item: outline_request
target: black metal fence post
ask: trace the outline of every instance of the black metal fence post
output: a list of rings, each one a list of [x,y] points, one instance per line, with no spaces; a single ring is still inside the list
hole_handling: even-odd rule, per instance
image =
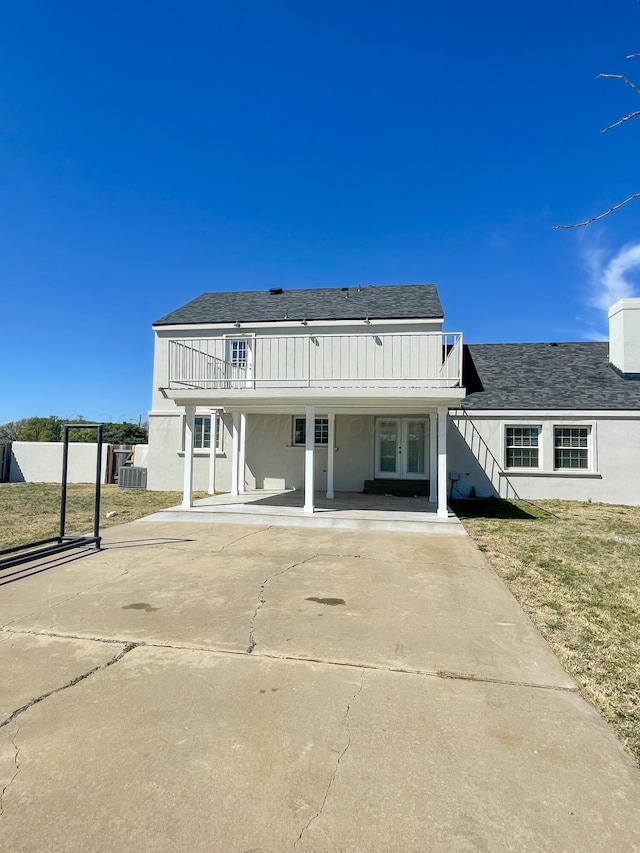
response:
[[[67,487],[68,465],[69,425],[65,425],[63,435],[63,454],[62,467],[61,498],[60,521],[59,536],[61,540],[65,536],[66,514]]]
[[[99,533],[100,513],[101,489],[102,461],[102,447],[103,425],[101,424],[97,426],[97,448],[96,471],[95,504],[94,502],[94,537],[96,540],[96,549],[100,550],[101,540]]]

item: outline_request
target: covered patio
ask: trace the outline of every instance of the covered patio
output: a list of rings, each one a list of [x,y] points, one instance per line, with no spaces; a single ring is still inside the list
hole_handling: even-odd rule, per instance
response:
[[[405,399],[371,399],[371,391],[351,389],[350,394],[357,405],[345,406],[344,401],[330,392],[323,396],[315,392],[313,404],[305,400],[303,406],[294,398],[285,398],[278,402],[261,398],[240,406],[237,398],[231,397],[213,402],[210,390],[167,392],[185,412],[183,487],[183,508],[191,508],[194,503],[194,443],[196,406],[207,406],[213,423],[221,411],[232,416],[230,457],[231,463],[230,495],[234,497],[244,496],[248,438],[247,415],[264,414],[295,415],[302,408],[304,412],[305,436],[303,469],[304,481],[302,511],[309,515],[315,514],[320,506],[316,499],[318,492],[315,476],[315,457],[318,451],[314,440],[316,415],[324,415],[327,421],[326,470],[326,489],[322,494],[326,500],[333,501],[341,492],[334,490],[336,418],[341,415],[351,415],[396,418],[410,412],[428,424],[428,446],[425,450],[426,465],[423,476],[430,483],[429,502],[439,518],[446,520],[450,516],[447,504],[448,490],[447,437],[448,407],[457,403],[464,391],[457,389],[431,389],[428,398],[422,389],[412,389]],[[208,493],[215,496],[217,491],[216,454],[211,452],[209,462]],[[427,509],[423,501],[421,513]]]
[[[305,512],[305,493],[300,490],[267,491],[261,489],[248,491],[238,495],[226,493],[192,501],[192,505],[171,507],[148,518],[153,521],[175,521],[231,523],[297,527],[316,527],[347,530],[413,532],[433,534],[464,535],[463,527],[453,513],[448,512],[446,518],[437,513],[437,504],[422,497],[397,497],[389,495],[375,495],[350,492],[337,493],[329,499],[324,492],[315,492],[313,497],[314,515]]]

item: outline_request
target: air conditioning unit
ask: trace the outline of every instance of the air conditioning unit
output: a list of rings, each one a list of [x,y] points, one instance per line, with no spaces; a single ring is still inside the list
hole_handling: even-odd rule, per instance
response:
[[[125,466],[118,469],[118,487],[128,489],[146,489],[147,485],[147,468],[132,466]]]

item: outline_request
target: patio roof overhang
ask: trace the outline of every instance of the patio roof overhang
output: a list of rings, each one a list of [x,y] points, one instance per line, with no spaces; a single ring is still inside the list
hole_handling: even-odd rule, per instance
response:
[[[267,395],[264,390],[256,390],[247,388],[215,390],[203,389],[161,389],[166,398],[171,399],[179,406],[191,406],[223,408],[228,411],[240,411],[246,413],[298,413],[306,406],[313,406],[318,410],[348,414],[352,413],[365,414],[369,411],[373,414],[381,411],[414,412],[430,411],[440,407],[457,408],[466,395],[466,389],[458,387],[435,388],[413,387],[398,389],[347,388],[322,388],[270,389]]]

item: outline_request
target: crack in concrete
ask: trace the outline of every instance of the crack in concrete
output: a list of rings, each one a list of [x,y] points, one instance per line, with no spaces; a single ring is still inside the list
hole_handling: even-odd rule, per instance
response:
[[[26,704],[13,711],[10,716],[0,723],[0,728],[7,726],[17,717],[35,705],[46,699],[80,683],[96,673],[105,669],[113,665],[122,659],[126,655],[140,644],[136,643],[127,643],[121,651],[110,660],[103,664],[98,665],[74,678],[59,687],[55,688],[29,700]]]
[[[11,742],[15,750],[14,758],[14,762],[16,769],[12,777],[6,785],[2,789],[0,792],[0,818],[4,813],[4,796],[19,774],[21,769],[19,760],[20,748],[17,744],[16,741],[20,731],[20,727],[19,725],[15,733],[12,737]]]
[[[338,757],[332,774],[330,778],[319,808],[302,829],[293,845],[294,849],[301,841],[305,833],[310,827],[322,814],[331,790],[336,778],[343,760],[350,747],[352,738],[351,731],[349,724],[349,717],[353,704],[360,695],[363,689],[365,672],[366,670],[362,669],[360,681],[358,688],[348,702],[344,718],[344,724],[347,734],[347,743]]]
[[[247,654],[252,654],[256,646],[255,631],[255,623],[259,612],[266,601],[264,593],[267,584],[274,578],[285,574],[295,568],[314,559],[319,555],[315,554],[305,559],[297,562],[277,572],[271,574],[265,578],[261,585],[258,597],[257,604],[250,621],[249,630],[249,644],[246,651]]]
[[[251,537],[260,533],[267,532],[273,528],[273,525],[268,525],[270,526],[260,527],[257,529],[245,534],[215,550],[211,553],[220,553],[230,547],[236,544],[244,539]]]
[[[60,633],[51,631],[31,629],[18,629],[1,627],[0,631],[9,635],[15,634],[20,635],[40,636],[58,639],[65,639],[98,642],[106,644],[127,645],[127,644],[140,645],[146,645],[146,643],[118,638],[107,638],[66,633]]]
[[[572,693],[578,692],[578,685],[557,685],[494,677],[444,670],[433,670],[359,662],[340,661],[323,658],[260,652],[256,653],[248,650],[223,649],[211,646],[198,644],[186,644],[152,641],[137,641],[70,634],[64,634],[46,631],[5,629],[0,627],[0,631],[10,634],[41,636],[60,639],[67,639],[121,645],[128,645],[132,647],[167,649],[179,651],[194,651],[229,656],[243,657],[250,656],[256,659],[310,663],[368,671],[472,682],[493,684]],[[304,560],[273,575],[282,574],[308,560]]]
[[[358,554],[337,554],[320,552],[317,556],[322,557],[349,558],[367,560],[373,562],[396,566],[400,565],[413,566],[436,566],[449,567],[447,566],[459,567],[460,563],[450,563],[445,560],[405,560],[399,559],[389,560],[374,556]]]

